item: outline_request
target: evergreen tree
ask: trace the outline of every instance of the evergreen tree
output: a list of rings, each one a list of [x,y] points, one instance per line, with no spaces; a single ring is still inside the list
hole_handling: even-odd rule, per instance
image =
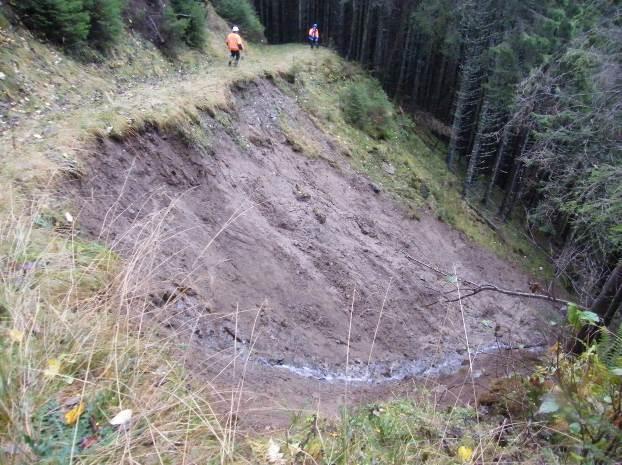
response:
[[[183,44],[196,48],[202,48],[206,39],[206,18],[207,12],[205,8],[204,3],[199,0],[172,0],[170,4],[164,9],[164,17],[162,31],[165,45],[171,52],[178,47]]]
[[[85,6],[90,16],[90,31],[88,35],[88,42],[100,50],[105,50],[111,47],[118,39],[123,29],[122,14],[124,0],[85,0]]]
[[[84,0],[15,0],[12,5],[26,26],[57,44],[70,48],[75,48],[85,44],[90,28],[90,16],[84,5]]]
[[[232,24],[235,24],[241,27],[243,33],[248,39],[258,41],[263,38],[264,28],[252,4],[249,0],[216,0],[215,3],[216,12]]]

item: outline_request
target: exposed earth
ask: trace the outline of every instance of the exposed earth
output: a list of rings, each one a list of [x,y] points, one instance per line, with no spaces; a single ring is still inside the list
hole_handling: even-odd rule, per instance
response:
[[[430,213],[422,212],[416,220],[398,200],[352,168],[339,144],[317,127],[290,95],[267,79],[239,85],[232,90],[232,112],[202,113],[198,143],[183,135],[151,129],[122,141],[103,139],[84,162],[83,175],[68,180],[63,187],[77,202],[81,232],[102,241],[132,262],[145,284],[149,320],[178,339],[185,352],[182,361],[220,393],[224,406],[231,401],[226,386],[238,385],[244,377],[243,407],[257,413],[246,417],[251,424],[278,423],[279,407],[285,422],[291,410],[311,408],[334,414],[346,393],[350,402],[384,397],[413,388],[422,379],[449,386],[465,374],[457,371],[468,361],[465,327],[477,374],[484,377],[499,368],[497,353],[504,358],[515,348],[543,348],[547,339],[539,330],[555,309],[545,302],[528,301],[486,292],[464,300],[464,321],[459,303],[436,303],[445,295],[456,297],[456,284],[408,260],[408,255],[467,279],[526,291],[530,277],[517,267],[475,244]],[[296,127],[310,147],[296,141],[284,127]]]

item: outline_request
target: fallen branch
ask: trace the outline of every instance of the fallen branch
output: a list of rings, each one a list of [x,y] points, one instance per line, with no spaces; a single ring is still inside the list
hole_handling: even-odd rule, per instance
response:
[[[557,298],[550,295],[518,291],[501,288],[490,284],[482,284],[473,289],[469,289],[470,293],[462,296],[463,299],[476,295],[482,292],[489,291],[497,292],[506,295],[535,299],[544,300],[556,303],[570,304],[571,302],[566,300]],[[459,300],[457,299],[450,300],[445,301],[447,302],[454,302]]]
[[[449,278],[456,279],[468,287],[466,290],[470,293],[461,296],[462,299],[474,296],[480,293],[489,291],[511,296],[541,300],[568,305],[572,302],[566,300],[557,298],[550,295],[533,293],[507,289],[490,284],[481,284],[472,282],[462,278],[457,277],[440,269],[415,258],[406,253],[405,254],[406,258],[413,262],[431,270],[445,278]],[[460,299],[452,299],[450,300],[445,300],[446,303],[455,302]],[[438,301],[433,303],[438,303]]]

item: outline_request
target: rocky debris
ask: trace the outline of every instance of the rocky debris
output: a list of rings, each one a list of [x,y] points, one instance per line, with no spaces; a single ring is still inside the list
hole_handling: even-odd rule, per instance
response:
[[[525,284],[527,277],[424,211],[418,223],[408,218],[408,209],[387,195],[377,195],[372,180],[355,172],[346,161],[336,170],[323,159],[299,156],[282,143],[286,137],[278,125],[263,135],[275,141],[270,149],[251,145],[243,150],[233,135],[206,114],[204,124],[213,157],[171,134],[166,139],[153,130],[121,140],[102,139],[91,157],[84,157],[83,177],[66,177],[67,197],[75,198],[80,214],[80,226],[88,237],[98,238],[104,221],[120,254],[134,250],[145,238],[141,235],[161,218],[156,214],[169,208],[173,199],[179,199],[162,223],[163,238],[157,267],[152,270],[154,280],[152,317],[165,328],[170,327],[189,342],[188,351],[196,351],[185,360],[193,373],[210,378],[228,373],[234,345],[246,351],[257,320],[253,350],[248,364],[250,388],[255,392],[273,392],[287,402],[308,399],[309,389],[334,389],[330,383],[310,383],[304,373],[269,370],[255,362],[259,356],[282,362],[282,366],[320,366],[323,372],[343,373],[344,356],[349,349],[352,371],[357,359],[366,361],[385,293],[387,318],[381,318],[373,358],[387,367],[385,380],[399,374],[389,365],[393,361],[414,360],[426,367],[439,356],[451,358],[456,349],[464,347],[462,325],[444,325],[444,317],[453,318],[456,308],[431,307],[441,292],[452,291],[452,285],[431,275],[424,282],[416,278],[421,271],[404,258],[404,243],[412,244],[411,253],[446,270],[459,263],[458,274],[481,281]],[[499,308],[487,318],[502,328],[512,328],[512,338],[533,342],[536,313],[524,303],[504,296],[481,294],[465,301],[465,313],[475,348],[495,337],[495,328],[482,325],[481,308]],[[288,99],[270,84],[261,82],[235,94],[233,122],[246,137],[256,128],[270,128],[271,110],[277,101]],[[321,153],[332,153],[323,135],[293,100],[283,109],[315,143]],[[120,192],[115,222],[105,221],[112,192]],[[352,315],[350,347],[346,349],[350,311]],[[327,215],[331,215],[330,227],[319,226]],[[256,303],[265,305],[256,321]],[[169,184],[173,169],[179,182]],[[455,354],[457,360],[465,359],[466,353]],[[195,177],[202,182],[191,190]],[[239,307],[238,321],[230,322]],[[180,277],[192,275],[192,283]],[[209,179],[198,173],[210,173]]]
[[[293,192],[295,196],[298,201],[307,201],[311,199],[311,195],[305,191],[297,184],[296,184]]]
[[[375,231],[375,225],[373,221],[367,218],[357,217],[355,220],[361,232],[365,235],[373,238],[377,238],[377,234]]]
[[[381,190],[380,186],[372,182],[369,185],[373,191],[373,192],[377,194],[381,192]]]
[[[327,219],[327,218],[326,214],[325,214],[318,209],[316,208],[314,208],[313,212],[315,216],[315,217],[320,224],[325,224]]]

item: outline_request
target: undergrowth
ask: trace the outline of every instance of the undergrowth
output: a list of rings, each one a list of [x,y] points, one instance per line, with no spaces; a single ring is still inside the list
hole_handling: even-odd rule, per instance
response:
[[[341,103],[346,121],[375,139],[388,139],[395,133],[394,118],[391,104],[387,96],[381,87],[378,81],[367,78],[360,78],[349,83],[342,92],[341,97]]]

